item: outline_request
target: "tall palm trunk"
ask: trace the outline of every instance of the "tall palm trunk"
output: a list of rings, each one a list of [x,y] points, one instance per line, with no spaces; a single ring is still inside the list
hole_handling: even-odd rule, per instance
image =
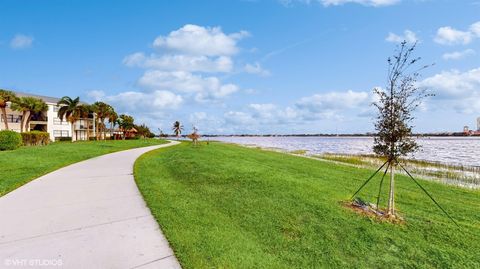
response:
[[[394,182],[395,172],[395,168],[393,162],[390,166],[390,188],[389,193],[388,208],[387,215],[392,216],[396,215],[395,214],[395,197],[394,199],[395,193]]]
[[[75,122],[70,122],[71,124],[71,129],[72,133],[71,136],[72,142],[76,141],[75,126]],[[75,135],[75,140],[74,138]]]
[[[27,115],[27,111],[23,111],[22,114],[22,116],[20,124],[21,133],[25,132],[24,131],[25,119]]]
[[[28,132],[29,130],[29,125],[31,120],[32,114],[31,112],[28,112],[28,116],[26,117],[25,124],[25,131]]]
[[[4,122],[5,130],[9,130],[9,128],[7,120],[6,108],[3,106],[1,107],[2,117]]]
[[[90,129],[88,117],[87,117],[86,121],[87,129],[87,133],[86,138],[87,136],[87,141],[90,141]]]

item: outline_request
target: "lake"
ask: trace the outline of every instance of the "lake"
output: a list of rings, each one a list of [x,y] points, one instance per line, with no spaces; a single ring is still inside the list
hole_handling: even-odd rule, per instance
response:
[[[373,137],[237,137],[215,137],[209,139],[246,145],[253,145],[266,148],[276,148],[288,151],[297,150],[308,150],[307,154],[311,155],[327,153],[342,154],[372,154]],[[420,150],[408,158],[427,161],[440,162],[446,164],[476,166],[480,166],[480,137],[426,137],[417,139],[418,143],[422,146]]]

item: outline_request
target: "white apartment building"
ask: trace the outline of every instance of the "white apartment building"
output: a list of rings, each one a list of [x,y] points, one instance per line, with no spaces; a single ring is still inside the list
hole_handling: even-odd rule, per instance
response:
[[[19,97],[34,97],[43,100],[48,106],[48,111],[32,115],[30,123],[26,131],[36,130],[48,132],[52,141],[56,141],[64,137],[72,137],[73,141],[80,140],[87,140],[87,129],[90,129],[90,134],[93,138],[95,135],[95,129],[92,118],[88,119],[80,119],[75,124],[75,130],[72,135],[72,124],[65,120],[62,121],[58,116],[58,108],[57,104],[60,98],[42,96],[23,93],[19,92],[14,93]],[[6,109],[8,126],[10,130],[21,132],[21,124],[22,112],[14,111],[10,108],[11,103],[7,103],[7,107]],[[4,121],[3,117],[0,117],[0,130],[5,129]],[[87,123],[90,125],[87,128]]]

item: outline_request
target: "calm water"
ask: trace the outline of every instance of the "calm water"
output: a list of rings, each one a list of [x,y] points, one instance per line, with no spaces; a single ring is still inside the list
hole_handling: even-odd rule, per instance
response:
[[[309,154],[335,153],[340,154],[372,154],[373,138],[369,137],[216,137],[211,140],[223,141],[247,145],[254,145],[264,147],[278,148],[290,151],[295,150],[307,150]],[[480,137],[428,137],[426,138],[419,138],[418,142],[423,147],[410,158],[415,159],[461,165],[480,166]]]

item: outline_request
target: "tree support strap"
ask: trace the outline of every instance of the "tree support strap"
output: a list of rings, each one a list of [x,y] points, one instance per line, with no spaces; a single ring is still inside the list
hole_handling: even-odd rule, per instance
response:
[[[364,186],[381,170],[386,164],[390,162],[388,159],[384,164],[377,169],[375,173],[368,178],[358,190],[354,193],[350,199],[351,201],[355,196],[355,195],[359,193]]]
[[[407,174],[416,184],[418,187],[422,189],[425,193],[446,216],[458,227],[460,227],[454,219],[441,207],[439,203],[436,202],[436,201],[428,192],[413,176],[399,163],[399,165]]]
[[[380,182],[378,195],[377,198],[376,210],[378,211],[379,209],[379,205],[380,201],[381,191],[384,180],[385,177],[391,164],[389,161],[388,164],[386,168],[384,173]]]

